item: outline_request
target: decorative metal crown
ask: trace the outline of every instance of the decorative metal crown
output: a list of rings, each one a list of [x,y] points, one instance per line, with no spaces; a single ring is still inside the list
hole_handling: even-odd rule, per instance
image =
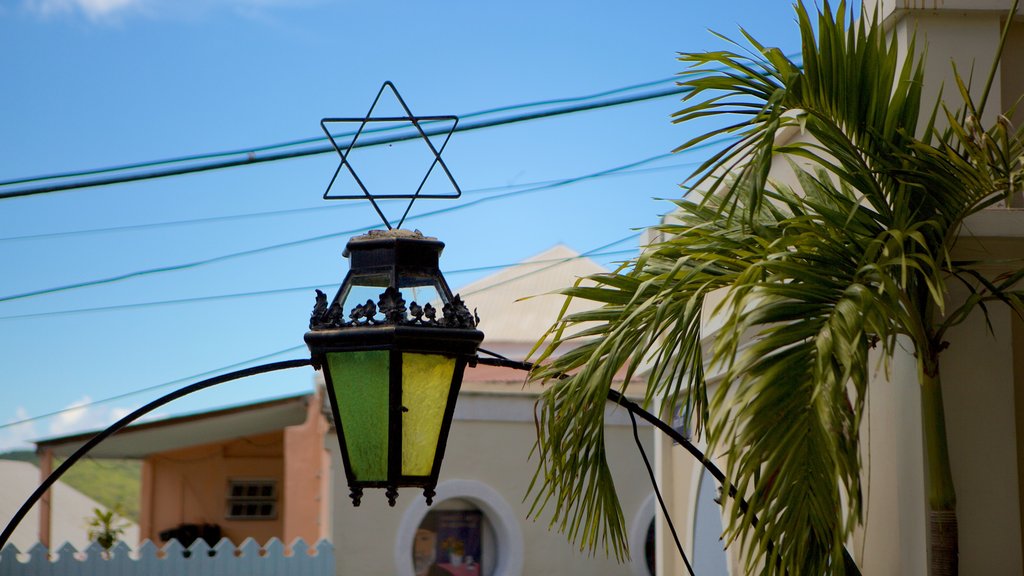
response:
[[[422,306],[413,300],[407,308],[400,291],[390,286],[380,296],[376,303],[371,300],[353,307],[346,316],[338,301],[328,307],[326,293],[316,289],[316,299],[309,326],[311,330],[323,330],[362,326],[389,325],[426,326],[452,328],[475,328],[480,322],[475,310],[471,313],[457,293],[451,302],[442,305],[442,318],[437,318],[437,309],[429,303]]]

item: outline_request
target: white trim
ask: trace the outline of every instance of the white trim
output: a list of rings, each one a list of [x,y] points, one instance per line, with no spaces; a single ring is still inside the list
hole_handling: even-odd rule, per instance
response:
[[[630,569],[633,576],[652,576],[647,566],[645,549],[648,529],[655,518],[655,495],[652,491],[638,509],[634,517],[629,534],[629,544],[631,552]]]
[[[536,413],[538,396],[534,394],[469,391],[464,390],[460,393],[453,417],[454,421],[511,422],[527,422],[532,425],[536,420]],[[632,426],[628,411],[619,405],[609,402],[605,411],[605,426]],[[646,428],[651,425],[641,420],[639,426]]]
[[[494,530],[498,549],[497,559],[493,576],[521,576],[524,568],[524,539],[516,513],[498,492],[484,483],[474,480],[448,480],[437,485],[435,501],[439,503],[445,500],[458,498],[469,501],[482,511]],[[398,528],[394,549],[395,573],[401,576],[414,576],[411,548],[418,528],[429,510],[424,500],[416,497],[409,505],[404,512]]]

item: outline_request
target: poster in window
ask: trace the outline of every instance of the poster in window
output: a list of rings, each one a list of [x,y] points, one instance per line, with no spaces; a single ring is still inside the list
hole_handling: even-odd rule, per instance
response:
[[[477,510],[466,510],[452,511],[429,511],[417,530],[413,546],[414,570],[417,576],[484,576],[481,566],[482,551],[482,513]]]

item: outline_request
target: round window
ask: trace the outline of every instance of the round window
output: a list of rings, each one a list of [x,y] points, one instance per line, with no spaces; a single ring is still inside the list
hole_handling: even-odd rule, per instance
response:
[[[521,576],[523,568],[523,537],[515,512],[496,491],[485,484],[472,480],[448,480],[437,486],[434,506],[427,507],[423,499],[417,499],[409,504],[400,523],[395,546],[396,574],[406,576]]]

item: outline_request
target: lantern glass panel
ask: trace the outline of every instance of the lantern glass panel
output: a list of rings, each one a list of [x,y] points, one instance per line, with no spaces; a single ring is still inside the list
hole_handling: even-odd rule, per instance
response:
[[[326,354],[331,383],[333,387],[351,468],[356,478],[361,481],[383,481],[387,479],[389,387],[389,352],[384,350],[371,351],[337,352]]]
[[[415,302],[421,306],[428,304],[439,310],[443,307],[442,293],[435,278],[431,276],[420,276],[406,275],[399,278],[399,287],[403,297],[408,305]]]
[[[351,279],[348,290],[344,295],[341,302],[342,309],[346,315],[353,310],[356,306],[365,305],[368,301],[372,302],[376,305],[381,295],[390,284],[388,275],[377,274],[373,275],[363,275],[355,276]],[[377,320],[383,317],[378,315]]]
[[[455,368],[455,359],[441,355],[412,353],[404,353],[402,361],[403,389],[402,393],[403,405],[409,410],[403,414],[402,429],[402,474],[406,476],[429,476],[432,470]]]

